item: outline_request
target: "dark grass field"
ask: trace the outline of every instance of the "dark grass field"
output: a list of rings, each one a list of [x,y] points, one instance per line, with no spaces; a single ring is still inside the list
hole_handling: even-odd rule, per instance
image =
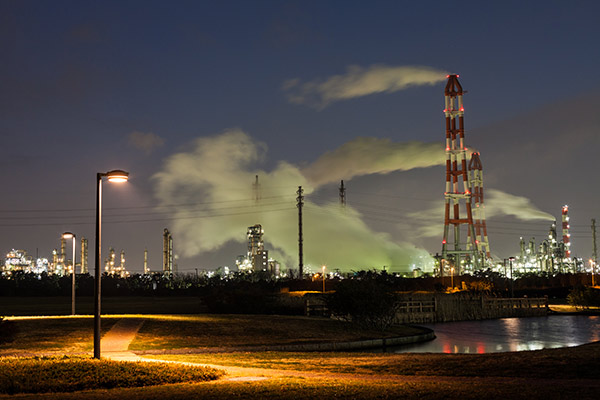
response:
[[[210,382],[169,383],[163,380],[152,386],[129,388],[108,386],[86,387],[72,393],[56,387],[52,393],[0,395],[0,398],[15,399],[222,399],[238,398],[243,399],[313,399],[317,398],[362,399],[598,399],[600,391],[600,342],[577,347],[510,353],[482,354],[421,354],[254,352],[212,351],[205,353],[185,355],[156,355],[147,357],[214,365],[228,371],[228,375]],[[341,334],[351,335],[356,334],[331,320],[271,316],[225,315],[154,315],[149,317],[132,346],[138,349],[171,350],[216,344],[231,346],[252,343],[271,343],[310,340],[324,341],[338,339]],[[61,317],[63,318],[9,319],[18,329],[12,340],[1,345],[0,355],[14,350],[66,353],[79,349],[91,349],[91,318],[83,318]],[[145,316],[103,316],[103,331],[108,330],[119,318]],[[48,360],[35,360],[34,370],[53,370],[43,365]],[[68,367],[80,372],[83,367],[74,364]],[[2,362],[12,363],[15,359],[1,357]],[[171,307],[182,300],[176,299],[164,307]],[[139,309],[147,308],[148,302],[142,301]],[[56,379],[39,377],[38,381]]]
[[[359,329],[347,322],[328,319],[296,316],[233,315],[202,315],[176,318],[170,318],[158,316],[146,320],[128,349],[133,350],[183,349],[188,348],[217,348],[254,347],[276,345],[315,343],[338,341],[352,341],[382,337],[407,336],[424,333],[424,329],[408,326],[395,326],[384,332]]]
[[[156,297],[146,296],[110,297],[103,296],[101,302],[102,314],[196,314],[204,311],[200,300],[196,297]],[[33,316],[56,315],[71,315],[71,297],[4,297],[0,296],[0,316]],[[94,297],[76,297],[76,315],[92,315],[94,311]]]
[[[350,353],[327,352],[311,353],[281,352],[244,352],[205,354],[168,354],[145,356],[152,359],[185,361],[204,364],[284,370],[353,374],[391,377],[396,376],[431,376],[491,378],[495,377],[510,378],[545,379],[552,377],[563,379],[584,379],[597,380],[600,375],[600,341],[572,348],[561,348],[532,351],[481,354],[385,353],[366,353],[362,352]]]
[[[106,315],[102,317],[102,333],[106,332],[119,320],[123,318],[143,319],[144,323],[128,349],[142,351],[188,349],[210,349],[230,351],[240,347],[339,341],[350,341],[380,337],[415,335],[424,331],[420,328],[408,326],[397,326],[386,332],[360,330],[346,322],[323,318],[295,317],[290,316],[206,315],[160,315],[128,314],[126,315]],[[8,317],[3,323],[0,338],[0,355],[25,355],[38,353],[47,354],[64,352],[69,353],[89,352],[92,348],[93,324],[93,316],[48,316],[46,317]]]

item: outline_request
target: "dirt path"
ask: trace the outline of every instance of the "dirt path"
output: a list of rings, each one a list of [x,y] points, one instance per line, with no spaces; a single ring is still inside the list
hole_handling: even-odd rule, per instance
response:
[[[400,375],[386,375],[307,371],[239,367],[176,361],[170,361],[145,358],[127,350],[129,345],[143,324],[144,319],[121,319],[102,339],[102,353],[104,358],[119,361],[150,362],[173,363],[192,366],[204,366],[226,371],[226,377],[218,380],[222,382],[232,381],[249,382],[285,377],[296,377],[308,379],[349,380],[367,382],[393,382],[397,383],[404,382],[429,382],[454,384],[460,382],[467,384],[472,381],[473,377]],[[568,387],[592,387],[600,392],[600,381],[585,379],[535,379],[507,377],[479,377],[477,381],[497,385],[529,385],[544,387],[548,385],[560,385]]]
[[[226,371],[226,377],[218,381],[233,381],[248,382],[264,380],[272,378],[291,377],[296,377],[308,379],[349,380],[367,382],[424,382],[449,383],[463,382],[467,384],[474,378],[470,377],[418,376],[363,374],[309,371],[239,367],[177,361],[170,361],[146,358],[126,350],[128,346],[141,326],[143,321],[138,324],[122,324],[120,320],[103,339],[108,338],[107,344],[114,340],[115,345],[120,342],[121,351],[103,352],[104,357],[114,360],[122,361],[174,363],[184,365],[209,367]],[[561,385],[570,386],[575,384],[579,386],[591,386],[600,390],[600,382],[593,381],[585,379],[581,380],[565,379],[538,379],[534,380],[509,377],[479,377],[478,381],[501,385],[514,385],[519,383],[531,385]],[[113,335],[108,335],[114,330]],[[129,338],[127,344],[125,338]]]
[[[123,318],[116,323],[101,339],[101,349],[102,353],[126,352],[130,344],[145,321],[139,318]]]

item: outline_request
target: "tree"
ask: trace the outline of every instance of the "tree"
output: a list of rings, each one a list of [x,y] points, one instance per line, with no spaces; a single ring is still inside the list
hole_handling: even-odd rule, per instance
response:
[[[339,282],[334,293],[329,294],[326,300],[332,314],[355,323],[363,328],[385,330],[394,322],[398,308],[398,301],[386,274],[364,274],[357,278],[343,280]]]

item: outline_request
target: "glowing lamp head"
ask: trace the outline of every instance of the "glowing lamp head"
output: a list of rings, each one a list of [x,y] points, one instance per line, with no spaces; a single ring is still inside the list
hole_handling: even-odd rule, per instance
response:
[[[128,180],[129,173],[125,171],[121,170],[112,170],[114,171],[110,171],[105,175],[107,176],[107,180],[110,182],[120,183],[127,182]]]
[[[62,238],[64,239],[68,239],[75,238],[75,234],[74,234],[70,232],[66,232],[62,234]]]

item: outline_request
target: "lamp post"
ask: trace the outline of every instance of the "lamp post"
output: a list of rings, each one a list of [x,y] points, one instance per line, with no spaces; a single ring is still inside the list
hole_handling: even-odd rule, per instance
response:
[[[323,288],[322,292],[325,293],[325,272],[326,266],[322,266],[322,278]]]
[[[72,263],[72,300],[71,305],[72,311],[71,315],[75,315],[75,272],[76,274],[75,267],[76,264],[75,259],[75,241],[76,237],[74,233],[68,232],[66,232],[62,234],[62,238],[65,239],[72,239],[72,256],[73,254]]]
[[[101,271],[100,267],[101,253],[101,216],[102,194],[102,178],[106,177],[109,182],[127,182],[129,173],[122,170],[113,170],[105,173],[97,173],[96,186],[97,193],[96,200],[96,229],[95,252],[95,264],[94,268],[95,276],[95,285],[94,295],[95,299],[94,306],[94,358],[100,359],[101,311]]]

